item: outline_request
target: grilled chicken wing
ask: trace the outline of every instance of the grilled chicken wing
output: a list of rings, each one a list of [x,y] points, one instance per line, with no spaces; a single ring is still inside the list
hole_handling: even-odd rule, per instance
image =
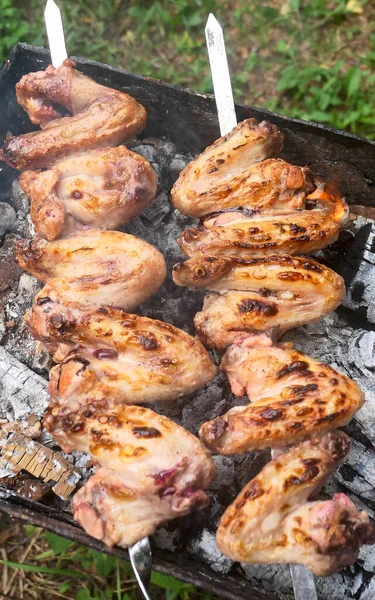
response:
[[[112,229],[132,219],[147,207],[156,194],[156,176],[150,164],[142,157],[130,151],[124,145],[116,148],[101,148],[82,152],[54,164],[54,168],[48,171],[24,171],[20,177],[20,186],[31,198],[31,218],[37,232],[48,240],[52,240],[60,235],[67,235],[70,231],[87,225],[104,229]]]
[[[217,165],[217,171],[211,177],[212,181],[209,188],[207,178],[210,176],[197,178],[196,170],[192,171],[195,161],[186,167],[191,175],[192,183],[186,179],[178,180],[172,191],[172,200],[174,205],[185,214],[199,218],[219,210],[225,210],[232,207],[244,207],[259,210],[279,209],[289,208],[293,210],[305,208],[306,195],[315,190],[311,171],[307,168],[291,165],[280,159],[268,159],[256,164],[236,170],[235,164],[231,173],[226,167],[226,174],[220,178],[221,165]]]
[[[128,310],[132,310],[158,290],[164,281],[166,274],[166,267],[164,257],[156,248],[132,235],[119,232],[90,229],[73,234],[66,238],[49,242],[36,238],[29,240],[20,240],[17,247],[17,261],[23,268],[43,282],[49,282],[49,290],[54,289],[69,302],[76,302],[86,305],[115,306]]]
[[[68,302],[59,296],[59,292],[47,286],[37,295],[35,305],[25,316],[25,321],[34,337],[44,342],[53,342],[66,345],[65,354],[58,356],[62,363],[52,369],[49,389],[52,396],[70,404],[74,397],[81,403],[91,399],[100,400],[109,395],[113,401],[131,404],[156,400],[171,400],[200,388],[215,376],[216,369],[200,342],[181,330],[167,323],[104,307],[96,309]]]
[[[253,342],[250,338],[241,345],[234,345],[229,348],[222,361],[221,368],[228,375],[233,393],[240,396],[246,393],[252,402],[250,405],[234,407],[226,414],[203,424],[200,431],[200,437],[211,450],[221,454],[234,454],[262,448],[282,446],[305,439],[312,435],[324,433],[347,424],[363,404],[364,394],[356,383],[327,365],[321,363],[293,349],[276,346],[266,347],[250,347]]]
[[[202,255],[220,255],[244,258],[250,258],[255,255],[267,255],[279,253],[286,254],[309,254],[323,248],[332,243],[338,238],[340,226],[322,211],[316,210],[305,210],[297,212],[283,211],[270,211],[264,214],[252,214],[248,209],[223,212],[205,219],[197,228],[189,228],[179,236],[178,243],[182,251],[189,256]]]
[[[234,195],[239,194],[237,189],[241,184],[241,179],[247,179],[246,170],[252,165],[268,158],[277,156],[282,148],[283,136],[274,125],[266,121],[259,123],[254,119],[248,119],[241,122],[229,133],[216,141],[186,167],[180,175],[172,190],[172,202],[180,211],[191,216],[199,217],[222,208],[222,202],[226,202],[226,196],[235,188]],[[266,174],[261,173],[253,179],[253,186],[256,179],[265,180]],[[239,202],[236,206],[243,204]]]
[[[345,290],[343,279],[333,271],[311,259],[281,255],[265,257],[256,257],[249,260],[219,257],[195,257],[174,267],[173,276],[175,283],[193,288],[204,287],[215,292],[207,295],[201,312],[197,313],[194,321],[196,330],[201,340],[212,347],[224,348],[257,332],[270,332],[274,340],[288,329],[317,320],[338,306],[344,296]]]
[[[45,71],[26,74],[16,86],[17,100],[25,109],[33,123],[42,125],[43,130],[8,138],[0,152],[0,158],[12,167],[22,170],[27,169],[48,168],[57,160],[87,149],[106,146],[114,146],[132,137],[144,128],[146,121],[146,111],[134,98],[122,92],[100,85],[74,68],[74,63],[68,59],[56,69],[50,65]],[[73,116],[63,117],[58,107],[65,107]]]
[[[116,545],[127,546],[154,532],[157,526],[166,520],[175,518],[207,505],[209,500],[203,490],[209,486],[214,476],[215,468],[208,452],[195,436],[165,417],[145,408],[133,406],[114,406],[108,401],[101,406],[90,404],[74,412],[70,408],[64,409],[57,405],[51,406],[44,420],[44,424],[65,451],[70,452],[75,449],[88,452],[103,466],[73,498],[73,512],[76,519],[89,534],[111,546]]]
[[[343,432],[332,432],[299,444],[266,465],[262,470],[242,491],[231,506],[224,513],[217,532],[217,542],[219,549],[233,560],[248,563],[302,563],[318,576],[328,575],[356,562],[361,544],[372,544],[375,540],[375,529],[366,512],[360,512],[344,494],[335,494],[332,500],[307,502],[308,498],[320,489],[327,476],[344,461],[350,447],[350,439]]]

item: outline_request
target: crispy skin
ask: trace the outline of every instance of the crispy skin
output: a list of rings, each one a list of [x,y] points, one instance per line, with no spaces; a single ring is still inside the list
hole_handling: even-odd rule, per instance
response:
[[[103,466],[73,498],[73,512],[76,519],[89,534],[111,546],[116,544],[127,546],[154,532],[157,526],[166,520],[175,518],[207,505],[210,500],[203,491],[210,485],[215,473],[214,464],[208,452],[196,437],[169,419],[146,408],[131,406],[114,406],[109,402],[103,402],[102,406],[90,404],[74,412],[69,407],[64,409],[57,404],[51,406],[44,420],[44,425],[66,452],[76,449],[89,453]]]
[[[193,288],[204,287],[214,292],[207,295],[201,312],[198,312],[194,320],[196,330],[201,341],[212,347],[224,348],[257,332],[271,332],[274,339],[291,328],[315,321],[336,308],[343,298],[345,291],[343,279],[330,269],[311,259],[281,255],[245,259],[217,257],[195,257],[174,267],[173,276],[175,283]]]
[[[37,233],[51,241],[60,235],[67,235],[70,231],[87,225],[104,229],[112,229],[132,219],[148,206],[156,194],[156,176],[150,164],[142,157],[130,151],[124,145],[116,148],[99,148],[80,153],[56,163],[53,169],[46,171],[24,171],[20,177],[20,186],[31,198],[31,217]]]
[[[67,302],[76,302],[84,305],[115,306],[128,310],[132,310],[158,290],[165,280],[166,268],[164,257],[158,250],[146,242],[134,236],[119,232],[90,229],[73,234],[66,238],[49,242],[36,238],[29,240],[19,240],[17,247],[17,261],[23,268],[43,282],[49,282],[49,288],[57,290]]]
[[[225,415],[203,424],[200,430],[200,437],[212,451],[222,454],[232,454],[270,447],[282,447],[294,442],[304,440],[315,434],[322,434],[347,424],[363,404],[364,394],[356,383],[327,365],[322,364],[296,350],[277,346],[267,347],[246,347],[251,343],[251,337],[241,345],[234,345],[229,348],[223,358],[221,368],[227,375],[230,381],[233,393],[240,396],[247,393],[252,404],[233,408]]]
[[[202,177],[194,166],[200,157],[186,167],[189,171],[190,177],[177,181],[172,191],[172,199],[174,206],[186,214],[198,218],[217,211],[239,206],[257,210],[283,209],[288,208],[292,210],[305,208],[306,196],[315,190],[312,173],[307,167],[303,168],[288,163],[280,159],[268,159],[256,164],[245,167],[234,164],[231,172],[226,172],[224,176],[220,177],[221,164],[217,166],[218,171]]]
[[[25,321],[34,337],[44,342],[53,342],[66,345],[64,354],[60,352],[59,359],[64,362],[52,369],[49,390],[52,396],[59,399],[61,404],[67,403],[73,409],[72,403],[74,399],[79,403],[111,397],[113,402],[132,404],[157,400],[172,400],[192,392],[206,384],[216,374],[216,369],[200,342],[181,330],[167,323],[127,313],[117,309],[103,308],[96,309],[68,302],[58,292],[47,285],[37,296],[34,306],[25,316]]]
[[[227,509],[221,519],[217,533],[217,543],[220,551],[235,561],[250,563],[302,563],[318,576],[326,576],[354,563],[362,544],[372,544],[375,540],[375,529],[366,512],[360,512],[344,494],[335,494],[332,500],[308,502],[308,498],[321,487],[327,476],[345,460],[350,447],[350,439],[343,432],[332,432],[299,444],[270,462],[261,471],[242,491],[231,506]]]
[[[306,210],[297,212],[283,211],[270,211],[264,214],[252,214],[245,210],[227,211],[206,219],[196,228],[189,228],[179,236],[178,243],[182,251],[188,256],[205,255],[221,255],[247,259],[256,255],[285,254],[308,254],[319,250],[336,241],[339,233],[339,225],[322,211],[316,210]]]
[[[17,97],[18,101],[28,113],[32,122],[43,126],[42,130],[8,138],[0,151],[0,159],[9,165],[20,170],[28,169],[47,168],[54,164],[57,160],[87,149],[108,146],[115,146],[134,136],[143,129],[146,123],[146,110],[134,98],[122,92],[100,85],[75,69],[72,61],[66,60],[57,70],[50,65],[45,71],[26,74],[16,86]],[[59,110],[62,105],[74,116],[63,117]]]
[[[273,125],[266,121],[259,123],[254,119],[247,119],[238,124],[229,134],[217,140],[187,166],[180,175],[172,190],[172,202],[180,211],[191,216],[199,217],[224,207],[224,202],[230,202],[229,188],[233,188],[234,197],[232,201],[238,203],[227,206],[242,205],[242,202],[237,202],[238,189],[241,184],[241,179],[247,179],[246,173],[250,166],[271,157],[276,157],[282,148],[283,134]],[[259,174],[253,178],[249,174],[248,191],[255,187],[257,178],[264,179],[270,176],[265,174]]]

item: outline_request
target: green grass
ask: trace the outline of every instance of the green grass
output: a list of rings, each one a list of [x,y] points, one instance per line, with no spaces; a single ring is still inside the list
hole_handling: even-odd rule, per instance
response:
[[[139,73],[190,87],[204,93],[212,90],[204,36],[204,26],[209,12],[214,11],[224,28],[236,101],[250,103],[293,116],[324,123],[373,139],[375,135],[375,115],[373,99],[375,95],[375,7],[372,0],[255,0],[251,1],[177,0],[136,1],[104,0],[95,3],[88,0],[61,0],[69,54],[85,56]],[[19,39],[37,44],[45,43],[43,16],[45,0],[31,0],[27,3],[0,0],[1,19],[0,30],[0,55],[4,58],[13,44]]]
[[[0,590],[0,598],[2,598],[1,591],[5,592],[4,598],[10,597],[22,600],[50,600],[61,598],[68,600],[138,600],[137,585],[130,564],[115,557],[79,545],[56,535],[31,526],[19,526],[17,531],[10,531],[6,546],[8,554],[7,559],[0,559],[0,574],[6,569],[6,577],[0,575],[0,581],[5,581],[5,589]],[[216,600],[210,594],[198,591],[195,587],[168,576],[152,571],[150,593],[154,600]],[[17,578],[25,582],[20,593]]]

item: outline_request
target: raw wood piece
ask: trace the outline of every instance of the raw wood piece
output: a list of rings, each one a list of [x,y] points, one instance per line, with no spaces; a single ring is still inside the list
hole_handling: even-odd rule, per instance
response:
[[[56,482],[52,489],[57,495],[66,500],[74,490],[80,478],[78,472],[74,470],[74,466],[65,459],[61,454],[50,449],[35,441],[28,439],[19,432],[11,433],[10,438],[4,444],[2,453],[4,459],[8,461],[8,467],[15,473],[24,470],[36,477],[42,476],[44,482],[52,481]]]

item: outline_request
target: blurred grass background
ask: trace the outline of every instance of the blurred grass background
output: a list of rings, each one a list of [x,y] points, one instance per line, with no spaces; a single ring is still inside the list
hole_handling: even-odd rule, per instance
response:
[[[204,28],[208,13],[213,11],[224,28],[236,101],[255,104],[284,114],[328,124],[371,139],[375,138],[374,96],[375,92],[375,0],[226,0],[218,3],[213,0],[171,0],[141,1],[101,0],[95,3],[88,0],[60,0],[69,53],[91,58],[147,76],[155,77],[203,92],[212,92],[204,35]],[[43,18],[45,0],[14,1],[0,0],[0,55],[4,60],[12,45],[19,40],[46,46]]]
[[[234,91],[236,101],[254,104],[285,114],[327,124],[371,139],[375,138],[374,98],[375,94],[375,0],[240,0],[216,2],[209,0],[122,1],[118,0],[58,0],[63,16],[68,50],[71,55],[84,56],[137,73],[193,88],[203,93],[212,91],[204,34],[204,27],[209,12],[214,12],[224,28]],[[127,564],[34,528],[12,523],[0,518],[0,599],[49,600],[55,598],[71,600],[131,600],[136,598],[135,583]],[[19,40],[38,45],[46,45],[43,15],[45,0],[12,1],[0,0],[0,61],[5,60],[12,46]],[[152,595],[155,600],[214,600],[213,596],[197,591],[194,587],[154,573]]]

